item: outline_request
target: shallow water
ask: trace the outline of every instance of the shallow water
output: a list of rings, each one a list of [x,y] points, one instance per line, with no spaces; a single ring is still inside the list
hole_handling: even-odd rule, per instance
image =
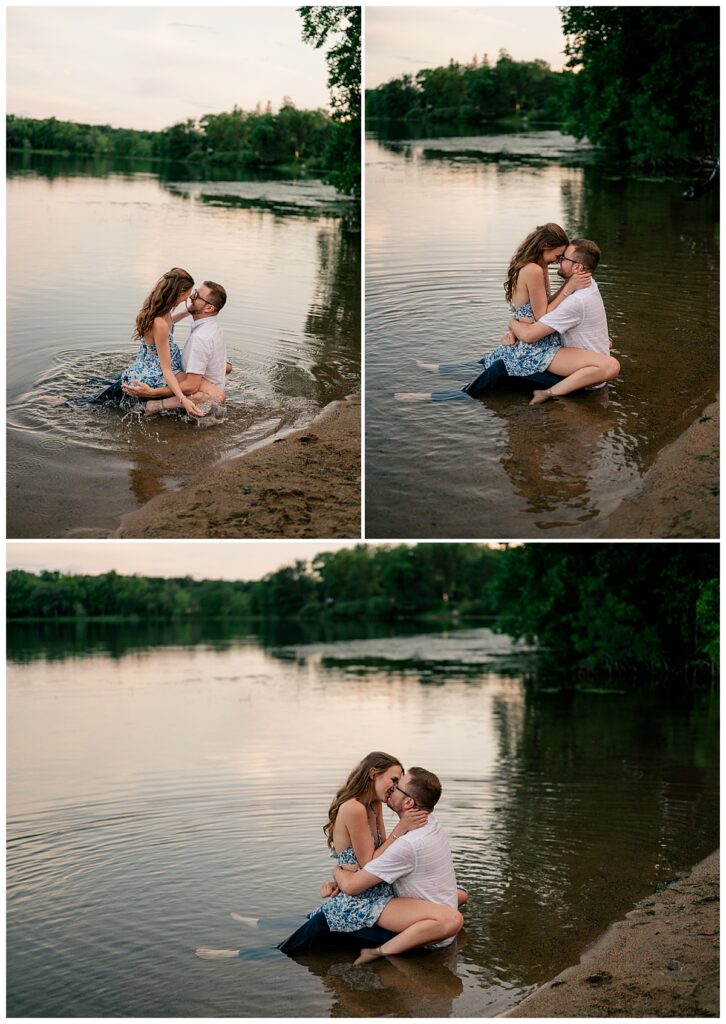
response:
[[[481,627],[442,634],[299,638],[281,626],[262,637],[231,624],[139,626],[10,626],[8,684],[7,1012],[13,1016],[223,1016],[228,1017],[494,1016],[577,958],[585,945],[653,888],[711,852],[718,843],[718,706],[716,689],[699,694],[564,692],[538,674],[529,653]],[[317,887],[330,868],[321,830],[330,798],[358,756],[375,747],[437,771],[445,788],[437,815],[449,832],[458,875],[471,894],[459,952],[409,955],[400,964],[353,970],[347,952],[289,960],[273,948],[291,926],[284,919],[317,906]],[[281,919],[264,932],[246,930],[229,917],[230,912]],[[197,946],[240,949],[233,961],[199,961],[192,953]]]
[[[319,181],[187,181],[141,170],[122,172],[99,163],[17,158],[8,162],[8,536],[16,537],[102,536],[117,528],[120,517],[164,490],[180,486],[215,460],[247,451],[278,432],[308,423],[325,404],[360,389],[360,283],[359,236],[347,228],[346,201]],[[220,280],[230,296],[221,317],[233,372],[228,381],[226,410],[199,422],[187,422],[175,415],[149,420],[111,408],[69,407],[65,399],[99,390],[94,378],[113,377],[132,361],[137,345],[130,340],[137,309],[157,276],[173,264],[187,267],[197,279]],[[190,327],[182,322],[175,331],[182,348]]]
[[[690,203],[680,198],[686,180],[630,177],[596,165],[587,149],[555,131],[382,142],[372,137],[367,140],[366,201],[366,533],[372,537],[599,537],[605,517],[638,486],[660,450],[680,435],[715,395],[718,385],[718,217],[714,192]],[[403,403],[393,400],[395,391],[427,392],[462,387],[472,376],[442,377],[418,368],[416,362],[477,360],[494,347],[508,319],[501,286],[512,252],[531,228],[548,220],[559,222],[570,235],[595,238],[604,254],[597,276],[622,374],[605,392],[587,393],[531,410],[525,393],[499,392],[478,401]]]

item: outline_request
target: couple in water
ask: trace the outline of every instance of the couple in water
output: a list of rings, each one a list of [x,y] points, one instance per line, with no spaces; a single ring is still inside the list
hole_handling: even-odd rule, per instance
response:
[[[382,752],[371,752],[352,771],[330,806],[327,822],[323,829],[336,864],[332,881],[324,882],[319,890],[326,900],[291,937],[277,947],[289,954],[314,951],[337,937],[363,945],[356,963],[360,965],[421,946],[437,948],[452,944],[464,921],[458,908],[466,902],[468,894],[457,885],[448,837],[432,813],[441,795],[441,784],[433,773],[415,766],[405,772],[398,758]],[[205,959],[239,955],[239,951],[197,949],[197,955]],[[400,819],[387,835],[382,810],[385,803]],[[258,919],[233,917],[258,927]]]
[[[136,318],[134,337],[139,346],[134,362],[93,401],[99,403],[121,400],[125,394],[145,401],[145,414],[182,409],[192,416],[201,417],[207,411],[199,405],[223,404],[225,400],[225,380],[232,367],[227,361],[224,333],[216,318],[228,299],[225,289],[215,282],[206,281],[196,288],[190,274],[181,268],[173,268],[160,278],[144,302]],[[174,326],[188,315],[194,321],[182,354],[174,339]],[[174,312],[182,303],[184,307],[181,312]]]
[[[535,405],[580,389],[602,387],[620,373],[620,364],[610,353],[611,345],[602,298],[593,277],[601,256],[599,247],[590,240],[578,238],[570,241],[559,224],[549,223],[536,228],[518,247],[510,263],[504,289],[512,314],[507,331],[496,349],[478,362],[443,364],[417,363],[420,367],[446,375],[477,372],[477,378],[460,390],[425,393],[397,393],[396,398],[403,401],[424,400],[443,401],[477,396],[489,390],[504,376],[524,378],[537,386],[530,404]],[[547,266],[556,264],[564,284],[552,295]]]

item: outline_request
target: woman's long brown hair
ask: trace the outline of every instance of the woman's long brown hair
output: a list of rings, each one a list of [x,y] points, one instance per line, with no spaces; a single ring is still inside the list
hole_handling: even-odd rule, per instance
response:
[[[142,339],[149,331],[156,317],[164,316],[169,313],[178,305],[181,294],[192,287],[194,283],[193,279],[187,271],[179,267],[173,268],[159,279],[153,289],[144,302],[136,318],[134,339]]]
[[[518,247],[513,256],[509,266],[507,277],[504,283],[505,297],[508,302],[512,302],[512,297],[517,281],[519,273],[523,267],[529,263],[537,263],[542,265],[542,254],[545,249],[552,249],[562,246],[567,246],[569,242],[564,230],[557,224],[550,222],[537,228],[528,235]]]
[[[400,760],[384,752],[376,751],[370,753],[353,769],[345,783],[338,791],[329,809],[329,819],[323,830],[326,835],[328,846],[333,850],[333,829],[341,805],[348,800],[357,798],[368,797],[373,791],[375,777],[390,768],[396,766],[402,767]]]

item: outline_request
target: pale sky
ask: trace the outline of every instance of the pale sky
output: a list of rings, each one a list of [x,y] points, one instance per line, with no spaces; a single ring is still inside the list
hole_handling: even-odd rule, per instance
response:
[[[104,539],[97,541],[34,542],[11,541],[7,543],[7,569],[23,569],[36,572],[46,569],[81,574],[95,574],[114,570],[120,574],[171,577],[190,575],[196,578],[240,580],[257,579],[284,566],[292,565],[298,559],[308,561],[321,551],[331,551],[353,546],[360,541],[248,541],[137,541]]]
[[[451,59],[467,65],[476,53],[479,61],[486,52],[491,63],[495,63],[500,49],[506,49],[516,61],[544,59],[556,70],[562,69],[565,59],[563,49],[565,41],[561,28],[561,17],[557,6],[535,6],[483,7],[446,7],[440,6],[366,7],[365,66],[366,88],[372,88],[407,73],[413,75],[421,69],[447,65]]]
[[[178,121],[231,110],[235,104],[247,111],[270,100],[275,111],[288,95],[299,108],[328,108],[327,71],[323,51],[301,41],[301,18],[293,6],[207,7],[200,4],[190,7],[175,6],[159,7],[28,7],[7,7],[7,112],[24,116],[103,124],[136,129],[159,130]]]

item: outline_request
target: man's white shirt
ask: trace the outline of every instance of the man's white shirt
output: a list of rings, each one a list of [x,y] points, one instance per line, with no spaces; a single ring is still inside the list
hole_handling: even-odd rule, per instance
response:
[[[456,879],[449,842],[446,833],[434,816],[430,815],[427,824],[400,837],[381,854],[365,866],[365,870],[379,878],[394,885],[397,897],[427,900],[456,909],[458,904]],[[431,946],[438,948],[448,945],[455,940],[451,938]]]
[[[199,374],[224,390],[226,379],[226,348],[223,330],[216,316],[201,319],[193,322],[190,334],[182,352],[182,363],[184,371],[191,374]]]
[[[595,280],[586,288],[577,290],[567,297],[553,310],[546,313],[540,318],[540,322],[560,333],[565,347],[587,349],[605,355],[610,355],[609,340],[609,333],[604,305]]]

